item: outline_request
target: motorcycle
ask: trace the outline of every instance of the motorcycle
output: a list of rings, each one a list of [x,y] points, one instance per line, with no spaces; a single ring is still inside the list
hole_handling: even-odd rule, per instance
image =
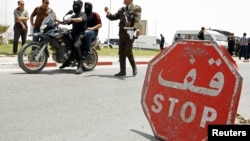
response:
[[[71,34],[72,30],[67,30],[69,29],[59,27],[59,24],[55,22],[55,13],[50,13],[43,21],[39,33],[34,33],[28,36],[35,36],[40,38],[39,42],[35,42],[33,41],[22,46],[18,54],[18,62],[20,67],[27,73],[33,74],[38,73],[43,70],[47,63],[50,54],[52,54],[52,59],[57,63],[63,63],[67,62],[71,67],[77,66],[77,62],[74,56],[72,35]],[[97,50],[100,50],[100,45],[101,43],[98,37],[92,41],[91,46],[90,55],[84,56],[86,53],[84,43],[81,47],[83,61],[83,65],[82,69],[85,71],[93,70],[96,66],[98,61],[98,57]],[[68,15],[73,14],[73,10],[69,10],[63,18]],[[48,47],[51,51],[49,53]],[[82,34],[82,38],[84,38]]]

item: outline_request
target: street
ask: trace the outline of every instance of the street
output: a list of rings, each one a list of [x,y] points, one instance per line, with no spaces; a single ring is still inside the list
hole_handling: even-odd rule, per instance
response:
[[[95,140],[115,141],[118,140],[124,141],[145,140],[157,141],[153,135],[150,127],[145,117],[140,104],[141,92],[146,66],[140,66],[138,75],[133,78],[131,69],[127,67],[127,77],[119,78],[112,76],[120,69],[117,67],[113,68],[109,67],[99,67],[90,72],[86,72],[81,75],[74,75],[75,69],[58,70],[57,68],[48,70],[44,70],[39,74],[31,75],[20,71],[0,72],[1,79],[0,110],[0,141],[7,141],[60,141],[65,140],[69,141],[84,140],[88,141]]]
[[[131,67],[127,67],[127,77],[114,77],[113,75],[119,70],[118,66],[106,67],[97,67],[94,71],[86,72],[80,75],[74,75],[75,68],[68,68],[64,70],[59,70],[56,68],[45,69],[40,74],[27,74],[20,69],[0,72],[1,83],[0,88],[0,140],[3,141],[84,141],[94,141],[98,140],[107,141],[160,141],[154,137],[150,126],[143,112],[140,101],[142,88],[146,71],[147,65],[138,66],[138,75],[133,78]],[[238,65],[240,74],[243,76],[243,86],[238,109],[238,113],[245,117],[250,118],[250,114],[249,110],[250,90],[249,86],[250,82],[249,77],[250,63],[240,63]]]

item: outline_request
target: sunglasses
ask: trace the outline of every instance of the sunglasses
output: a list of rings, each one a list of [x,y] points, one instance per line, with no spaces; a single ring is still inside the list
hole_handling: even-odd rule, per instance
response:
[[[47,4],[49,4],[49,2],[44,2]]]
[[[24,5],[24,3],[20,3],[19,5]]]

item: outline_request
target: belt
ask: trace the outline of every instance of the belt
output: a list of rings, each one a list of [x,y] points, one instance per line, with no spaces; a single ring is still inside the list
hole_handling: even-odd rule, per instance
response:
[[[15,22],[15,24],[21,24],[19,22]],[[27,23],[28,22],[24,22],[22,23],[26,25]]]
[[[128,30],[133,30],[135,28],[133,27],[123,27],[123,29]]]

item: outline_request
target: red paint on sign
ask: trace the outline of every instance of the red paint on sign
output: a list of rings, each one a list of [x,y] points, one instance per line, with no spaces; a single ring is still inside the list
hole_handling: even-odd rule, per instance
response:
[[[141,103],[146,116],[156,137],[164,140],[173,141],[190,141],[207,140],[207,124],[233,124],[235,119],[242,85],[242,79],[237,70],[237,66],[233,59],[229,59],[227,54],[217,44],[207,41],[187,41],[183,40],[163,51],[149,62],[147,71],[143,86]]]

